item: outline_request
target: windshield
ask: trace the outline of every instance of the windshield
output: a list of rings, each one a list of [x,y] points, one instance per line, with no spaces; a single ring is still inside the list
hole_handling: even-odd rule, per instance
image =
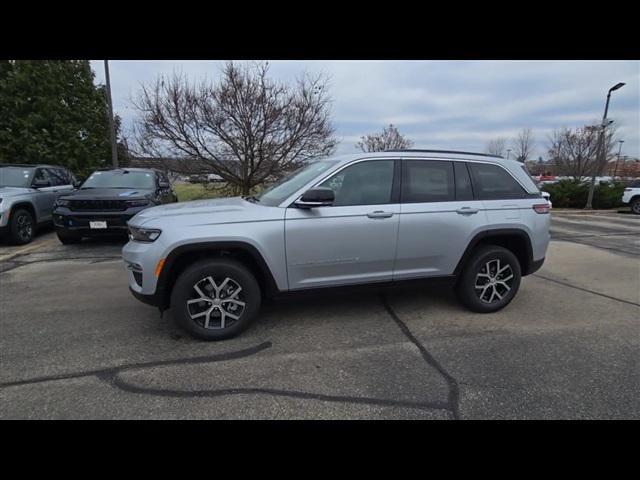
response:
[[[331,161],[321,160],[303,167],[273,185],[259,195],[258,199],[260,203],[269,206],[277,206],[288,197],[309,182],[338,163],[338,160]]]
[[[154,175],[150,172],[122,170],[114,170],[112,171],[99,171],[92,173],[82,185],[80,189],[91,188],[132,188],[151,189],[155,188],[155,184]]]
[[[0,187],[30,187],[31,185],[32,177],[35,169],[31,168],[15,167],[0,167]]]

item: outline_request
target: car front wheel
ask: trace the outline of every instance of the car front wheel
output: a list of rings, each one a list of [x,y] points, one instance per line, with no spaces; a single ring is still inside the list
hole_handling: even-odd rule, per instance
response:
[[[519,261],[512,252],[502,247],[488,244],[477,249],[472,256],[463,272],[457,286],[458,297],[465,306],[474,312],[487,313],[498,311],[508,305],[515,296],[519,288],[521,279],[521,271]]]
[[[35,223],[33,217],[30,212],[24,209],[19,209],[11,213],[10,224],[10,238],[13,243],[19,245],[27,244],[32,241],[35,231]]]
[[[631,203],[630,207],[633,214],[640,215],[640,198],[635,198]]]
[[[248,327],[259,311],[261,303],[261,293],[259,285],[251,271],[235,260],[219,258],[195,264],[187,268],[177,279],[171,294],[171,309],[175,322],[194,337],[205,340],[220,340],[234,337]]]

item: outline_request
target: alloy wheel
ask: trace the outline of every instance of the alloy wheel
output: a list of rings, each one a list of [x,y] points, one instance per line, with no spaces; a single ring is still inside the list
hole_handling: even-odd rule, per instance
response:
[[[187,308],[190,318],[205,329],[224,329],[230,327],[238,321],[244,312],[246,305],[242,293],[242,287],[230,277],[225,277],[219,284],[211,275],[196,282],[193,286],[190,298],[187,302]]]
[[[21,215],[16,219],[17,227],[17,233],[21,241],[26,242],[30,240],[33,234],[33,227],[32,222],[29,216],[25,215]]]
[[[511,290],[514,278],[513,270],[508,263],[503,265],[499,259],[493,259],[484,264],[476,275],[474,287],[478,297],[482,302],[490,304],[500,302]]]

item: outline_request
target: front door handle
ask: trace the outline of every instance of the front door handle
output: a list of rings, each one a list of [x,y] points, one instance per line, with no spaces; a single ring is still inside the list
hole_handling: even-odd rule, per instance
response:
[[[463,207],[455,211],[458,212],[456,213],[465,215],[466,214],[474,214],[478,213],[479,210],[474,208],[468,207]]]
[[[393,216],[393,212],[375,211],[367,214],[368,217],[374,219],[385,218],[389,218]]]

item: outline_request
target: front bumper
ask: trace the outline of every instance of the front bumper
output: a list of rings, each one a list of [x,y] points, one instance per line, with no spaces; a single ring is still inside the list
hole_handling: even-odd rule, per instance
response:
[[[99,211],[73,211],[65,207],[57,207],[53,213],[53,223],[56,228],[66,231],[79,234],[83,236],[117,235],[126,235],[128,231],[127,222],[136,214],[148,207],[138,207],[116,212],[110,211],[101,212]],[[89,226],[91,221],[101,221],[106,222],[107,228],[101,229],[93,229]]]

